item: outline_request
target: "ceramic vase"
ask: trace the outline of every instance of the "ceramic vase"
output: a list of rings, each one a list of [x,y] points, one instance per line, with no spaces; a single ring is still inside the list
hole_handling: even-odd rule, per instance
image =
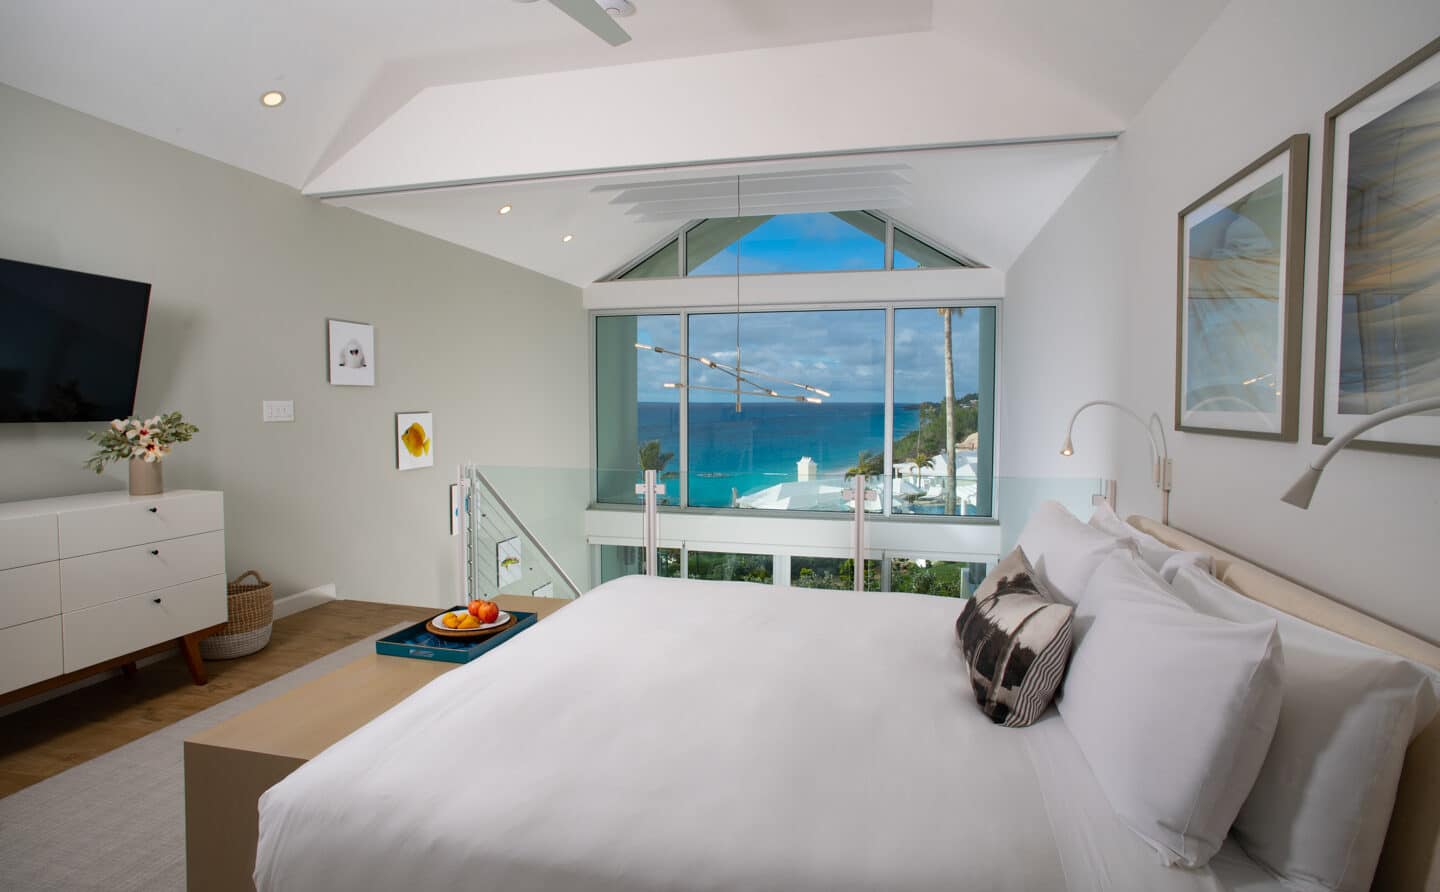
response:
[[[129,495],[138,496],[158,495],[163,493],[163,478],[161,461],[147,462],[143,459],[134,458],[129,461]]]

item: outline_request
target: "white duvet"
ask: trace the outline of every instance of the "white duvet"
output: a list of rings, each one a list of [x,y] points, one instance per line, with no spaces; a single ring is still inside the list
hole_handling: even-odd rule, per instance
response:
[[[1185,871],[1159,865],[1150,849],[1115,820],[1061,719],[1053,712],[1028,730],[997,727],[980,714],[966,680],[952,628],[962,604],[950,599],[630,577],[601,587],[478,660],[447,674],[308,763],[262,796],[255,880],[259,891],[458,889],[515,892],[610,892],[614,890],[1149,890],[1272,889],[1278,886],[1228,845],[1207,870]]]

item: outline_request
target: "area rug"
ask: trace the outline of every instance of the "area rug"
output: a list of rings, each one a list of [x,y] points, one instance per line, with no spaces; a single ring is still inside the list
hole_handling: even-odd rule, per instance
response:
[[[165,728],[0,800],[0,888],[7,892],[103,890],[107,892],[167,892],[186,888],[185,835],[183,780],[183,740],[374,650],[374,640],[406,626],[402,623],[357,642]]]

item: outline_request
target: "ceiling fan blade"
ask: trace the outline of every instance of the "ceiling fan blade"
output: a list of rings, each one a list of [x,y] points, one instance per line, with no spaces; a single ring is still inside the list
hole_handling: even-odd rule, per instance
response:
[[[631,36],[613,20],[611,16],[593,0],[548,0],[551,4],[604,40],[612,46],[619,46],[631,40]]]

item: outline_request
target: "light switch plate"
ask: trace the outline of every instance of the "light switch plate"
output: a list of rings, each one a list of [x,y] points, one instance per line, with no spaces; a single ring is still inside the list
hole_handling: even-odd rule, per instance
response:
[[[264,422],[294,422],[294,402],[289,400],[281,401],[264,400],[262,404],[262,418]]]

